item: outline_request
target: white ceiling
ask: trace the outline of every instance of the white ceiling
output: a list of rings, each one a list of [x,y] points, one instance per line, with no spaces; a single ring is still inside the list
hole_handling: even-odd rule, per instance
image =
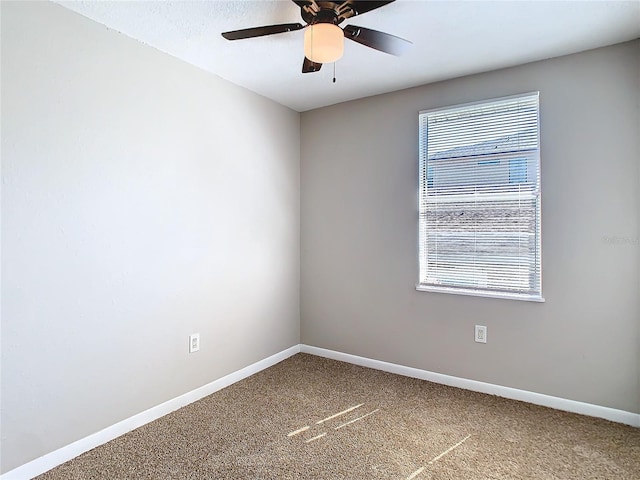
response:
[[[223,31],[273,24],[302,22],[299,7],[289,0],[182,1],[72,1],[58,0],[60,4],[113,29],[298,111],[304,111],[349,100],[475,73],[487,71],[600,47],[640,37],[640,1],[571,1],[553,0],[469,1],[401,0],[344,22],[383,31],[413,41],[411,51],[400,58],[373,50],[351,41],[345,41],[345,56],[336,63],[337,83],[332,83],[332,65],[324,65],[321,72],[302,74],[303,48],[303,30],[258,38],[228,41],[220,36]]]

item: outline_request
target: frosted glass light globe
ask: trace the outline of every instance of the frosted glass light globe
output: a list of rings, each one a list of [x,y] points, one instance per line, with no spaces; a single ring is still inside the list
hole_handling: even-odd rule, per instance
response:
[[[328,23],[318,23],[310,26],[306,28],[304,36],[304,51],[306,58],[317,63],[330,63],[334,62],[342,57],[344,52],[344,34],[341,28],[336,25]]]

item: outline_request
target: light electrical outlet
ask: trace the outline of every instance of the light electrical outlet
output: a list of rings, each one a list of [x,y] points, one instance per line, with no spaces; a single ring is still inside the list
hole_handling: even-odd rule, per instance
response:
[[[189,337],[189,353],[193,353],[199,350],[200,348],[200,340],[199,333],[194,333],[196,334],[191,334]]]
[[[483,343],[487,343],[487,326],[475,325],[475,342]]]

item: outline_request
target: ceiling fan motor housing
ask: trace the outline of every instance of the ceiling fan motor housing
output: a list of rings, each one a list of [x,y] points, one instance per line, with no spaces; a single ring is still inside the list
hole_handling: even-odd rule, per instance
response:
[[[310,25],[320,23],[331,23],[337,25],[346,19],[358,13],[351,7],[351,2],[330,0],[328,1],[319,1],[301,6],[301,15],[303,20]]]

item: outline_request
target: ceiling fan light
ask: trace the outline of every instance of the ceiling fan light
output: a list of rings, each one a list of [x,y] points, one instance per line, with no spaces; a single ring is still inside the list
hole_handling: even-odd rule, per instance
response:
[[[306,28],[304,38],[304,51],[306,58],[317,63],[328,63],[335,62],[343,56],[344,50],[344,34],[342,30],[339,26],[329,23],[317,23]]]

